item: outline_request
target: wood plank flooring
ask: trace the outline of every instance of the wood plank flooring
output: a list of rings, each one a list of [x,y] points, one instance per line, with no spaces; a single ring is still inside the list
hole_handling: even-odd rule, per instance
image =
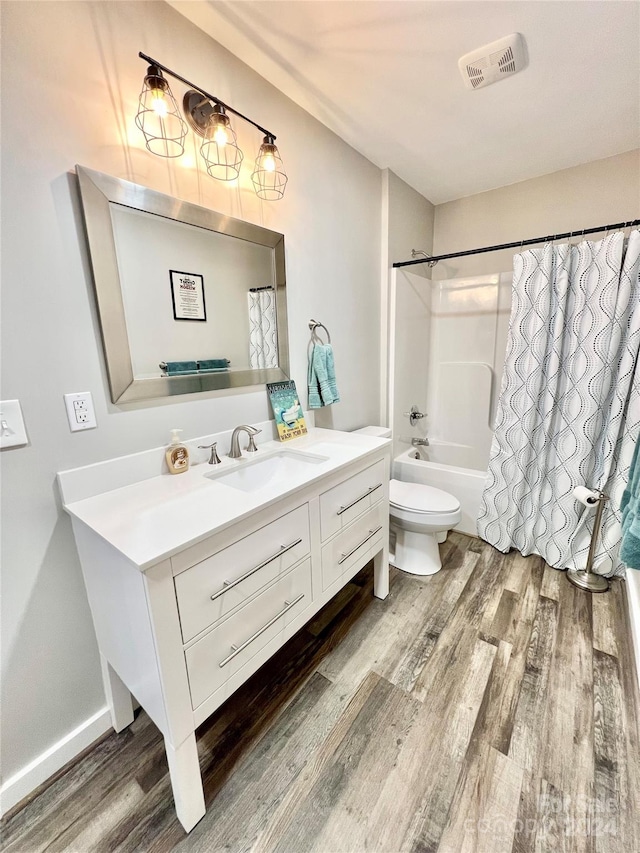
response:
[[[365,569],[197,732],[208,813],[188,837],[175,817],[161,735],[143,712],[126,732],[110,734],[2,824],[2,849],[10,853],[83,853],[252,851],[256,853],[551,853],[640,853],[640,762],[639,701],[623,581],[615,581],[609,594],[589,597],[536,557],[500,554],[480,541],[452,533],[443,547],[444,569],[432,578],[417,578],[393,571],[390,597],[384,602],[372,598],[372,567]]]

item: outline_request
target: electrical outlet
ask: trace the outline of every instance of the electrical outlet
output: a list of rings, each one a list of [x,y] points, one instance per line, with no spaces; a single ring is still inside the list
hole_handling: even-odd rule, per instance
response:
[[[0,448],[23,446],[28,444],[25,425],[22,414],[19,400],[10,400],[6,401],[0,401]]]
[[[77,431],[96,428],[97,426],[91,392],[81,392],[63,395],[65,402],[69,424],[71,431]]]

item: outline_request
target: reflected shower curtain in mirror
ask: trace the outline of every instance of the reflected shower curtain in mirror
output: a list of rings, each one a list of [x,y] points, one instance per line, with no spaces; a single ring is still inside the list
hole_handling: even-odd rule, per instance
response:
[[[251,369],[278,367],[278,351],[275,291],[271,288],[263,288],[248,291],[249,328],[249,356]]]
[[[524,555],[537,554],[555,568],[585,568],[594,514],[571,496],[574,487],[581,484],[609,495],[594,564],[596,572],[607,575],[624,573],[619,557],[621,532],[619,507],[640,425],[640,372],[637,365],[640,342],[640,232],[632,231],[625,251],[623,235],[617,232],[598,242],[585,241],[574,247],[550,244],[515,255],[511,313],[504,372],[487,477],[478,520],[479,536],[503,552],[515,547]]]

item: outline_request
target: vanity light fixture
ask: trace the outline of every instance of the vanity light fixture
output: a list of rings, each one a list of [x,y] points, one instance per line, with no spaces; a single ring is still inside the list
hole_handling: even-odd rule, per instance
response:
[[[144,135],[147,149],[157,155],[170,158],[181,156],[184,152],[184,142],[188,128],[180,113],[179,109],[168,83],[158,65],[152,62],[147,69],[139,99],[139,106],[136,118],[136,124]]]
[[[257,155],[253,172],[251,176],[256,194],[264,200],[277,200],[283,197],[288,179],[275,140],[275,135],[249,118],[192,83],[180,75],[143,53],[138,55],[149,64],[142,89],[136,123],[144,135],[148,150],[162,157],[177,157],[184,153],[184,142],[188,126],[203,139],[200,149],[208,174],[219,180],[229,181],[238,177],[244,155],[237,143],[237,137],[230,123],[229,113],[251,124],[263,134],[264,138]],[[183,120],[163,72],[190,87],[183,97],[182,108],[187,121]]]
[[[205,163],[209,175],[220,180],[235,180],[238,176],[244,155],[238,146],[236,135],[230,125],[229,118],[226,114],[224,106],[215,104],[207,126],[204,133],[204,140],[201,146],[200,151]]]
[[[252,179],[256,194],[261,198],[267,200],[277,200],[283,197],[288,178],[284,170],[283,163],[273,137],[267,134],[264,139],[256,158]]]

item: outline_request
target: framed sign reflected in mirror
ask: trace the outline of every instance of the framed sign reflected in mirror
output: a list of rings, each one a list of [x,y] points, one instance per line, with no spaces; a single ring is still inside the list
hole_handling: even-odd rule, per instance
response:
[[[287,379],[289,373],[284,243],[282,234],[179,200],[138,185],[78,166],[77,171],[81,194],[112,401],[123,402],[261,384]]]
[[[181,320],[201,322],[206,322],[206,311],[203,276],[195,273],[187,273],[183,271],[170,270],[171,290],[174,320]]]

